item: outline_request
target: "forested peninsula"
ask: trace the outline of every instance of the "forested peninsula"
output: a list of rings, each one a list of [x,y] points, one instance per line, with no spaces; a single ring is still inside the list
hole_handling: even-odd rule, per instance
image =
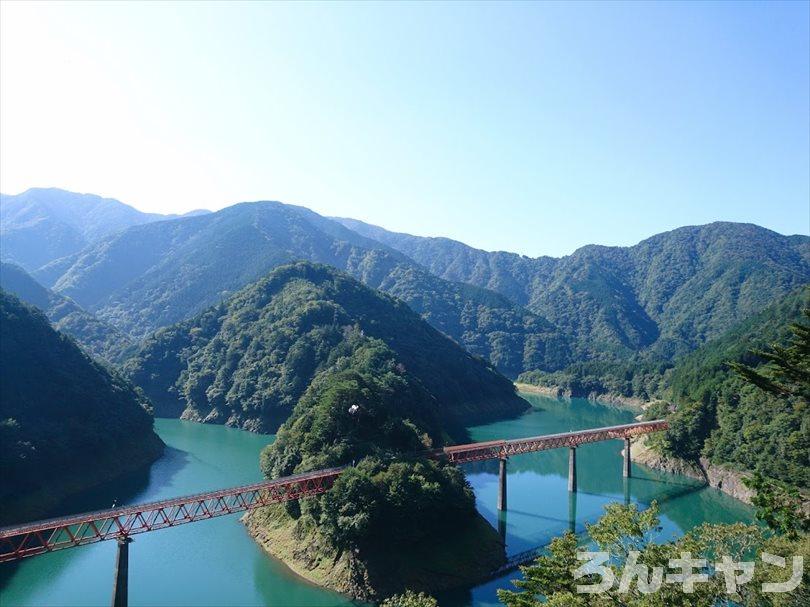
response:
[[[260,464],[268,479],[337,465],[350,465],[327,494],[251,512],[244,518],[251,533],[267,551],[309,580],[362,600],[376,600],[407,589],[431,592],[476,584],[505,561],[504,545],[498,533],[476,511],[474,493],[458,467],[412,455],[416,452],[446,444],[445,434],[435,398],[415,375],[403,368],[396,354],[380,340],[355,333],[351,338],[353,353],[318,374],[278,433],[276,441],[263,451]]]

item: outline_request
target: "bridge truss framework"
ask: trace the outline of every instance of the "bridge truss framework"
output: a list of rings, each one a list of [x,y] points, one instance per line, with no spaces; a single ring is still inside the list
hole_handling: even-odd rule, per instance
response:
[[[133,535],[200,521],[270,505],[322,494],[329,490],[346,466],[269,480],[247,485],[149,503],[98,511],[7,527],[0,529],[0,562],[12,561],[58,550],[109,540],[125,541]],[[422,455],[456,464],[497,459],[503,461],[510,456],[565,447],[575,448],[580,445],[607,440],[630,438],[667,429],[667,421],[659,420],[573,432],[518,439],[493,441],[452,446],[427,452]],[[625,453],[626,469],[629,469],[629,457]]]

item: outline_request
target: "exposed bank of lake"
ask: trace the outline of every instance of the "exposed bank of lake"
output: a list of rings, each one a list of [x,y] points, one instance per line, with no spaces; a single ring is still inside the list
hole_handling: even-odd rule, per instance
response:
[[[617,406],[640,412],[650,403],[642,399],[624,396],[619,394],[611,393],[601,393],[594,392],[586,394],[576,394],[559,386],[548,386],[519,382],[515,382],[516,388],[523,394],[531,394],[543,396],[554,399],[562,399],[581,398],[602,405]]]

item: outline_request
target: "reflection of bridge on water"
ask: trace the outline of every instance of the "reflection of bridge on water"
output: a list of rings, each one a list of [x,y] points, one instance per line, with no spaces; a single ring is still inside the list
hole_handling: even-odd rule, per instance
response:
[[[706,485],[698,481],[683,483],[668,482],[647,478],[626,478],[624,484],[624,505],[630,505],[630,483],[652,483],[661,484],[671,489],[656,494],[654,499],[659,504],[665,504],[705,489]],[[496,579],[533,561],[546,552],[552,539],[558,535],[559,531],[553,531],[539,544],[533,547],[508,556],[507,561],[491,573],[488,579]],[[510,510],[509,514],[517,514],[534,517],[558,523],[564,526],[567,525],[569,531],[576,534],[582,538],[585,534],[585,529],[577,529],[577,492],[569,492],[569,505],[568,520],[526,512]],[[506,538],[506,526],[507,512],[499,512],[497,521],[498,531],[502,538]],[[592,495],[600,497],[612,497],[598,493],[578,492],[582,495]],[[595,517],[593,522],[599,519]],[[590,521],[584,521],[585,525]]]
[[[113,606],[127,605],[128,546],[132,535],[158,530],[321,494],[331,489],[336,478],[345,470],[346,466],[305,473],[257,483],[150,503],[98,511],[7,527],[0,529],[0,562],[13,561],[63,549],[114,539],[119,542],[113,598]],[[564,433],[517,439],[491,441],[452,446],[414,454],[457,464],[498,459],[499,463],[498,510],[507,510],[506,464],[510,456],[565,447],[569,447],[569,490],[576,493],[576,449],[579,445],[615,439],[625,440],[623,475],[630,477],[630,438],[666,429],[667,422],[659,420]]]

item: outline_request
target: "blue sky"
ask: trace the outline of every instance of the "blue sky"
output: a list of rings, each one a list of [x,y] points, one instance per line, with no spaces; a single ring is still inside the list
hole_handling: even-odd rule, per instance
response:
[[[307,206],[323,214],[355,217],[397,231],[452,237],[481,248],[510,250],[529,255],[563,255],[586,243],[627,245],[676,226],[722,220],[754,222],[784,233],[810,233],[810,4],[806,3],[576,3],[324,4],[116,4],[2,3],[0,20],[0,190],[12,194],[33,186],[54,186],[112,196],[146,211],[179,212],[202,207],[215,209],[243,200],[274,199]]]

